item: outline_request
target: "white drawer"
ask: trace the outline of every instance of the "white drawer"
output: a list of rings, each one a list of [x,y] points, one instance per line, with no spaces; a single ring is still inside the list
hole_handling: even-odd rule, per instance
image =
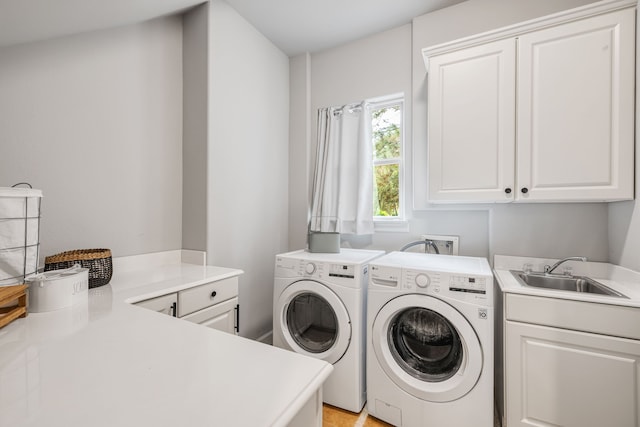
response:
[[[230,278],[205,284],[193,288],[178,292],[178,318],[194,312],[221,302],[225,301],[238,295],[238,281],[237,277]]]

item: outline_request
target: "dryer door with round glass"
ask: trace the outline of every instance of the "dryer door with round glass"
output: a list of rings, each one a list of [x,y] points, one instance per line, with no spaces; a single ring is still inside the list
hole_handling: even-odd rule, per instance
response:
[[[445,402],[458,399],[471,391],[479,379],[482,369],[483,355],[479,340],[472,326],[462,314],[450,305],[441,300],[425,295],[411,294],[398,297],[385,304],[375,318],[372,330],[372,340],[376,358],[387,375],[401,388],[412,395],[424,400],[436,402]]]
[[[277,303],[277,312],[280,318],[279,322],[284,338],[289,346],[296,352],[324,360],[332,364],[338,361],[347,351],[351,335],[351,325],[348,313],[345,306],[335,293],[321,283],[309,280],[302,280],[292,284],[285,289],[280,296]]]

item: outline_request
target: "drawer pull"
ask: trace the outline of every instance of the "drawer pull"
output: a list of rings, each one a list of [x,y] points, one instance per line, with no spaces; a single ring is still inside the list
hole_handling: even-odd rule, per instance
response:
[[[216,290],[215,292],[214,290],[211,294],[211,298],[214,298],[217,294]]]

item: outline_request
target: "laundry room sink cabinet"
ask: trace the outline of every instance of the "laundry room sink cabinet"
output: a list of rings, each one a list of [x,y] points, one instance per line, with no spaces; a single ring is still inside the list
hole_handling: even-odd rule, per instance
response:
[[[569,11],[423,50],[428,72],[428,125],[429,201],[437,203],[471,202],[598,201],[633,199],[634,184],[635,1],[613,1],[598,2]]]
[[[559,426],[570,427],[638,427],[640,402],[640,329],[640,309],[636,308],[507,293],[505,297],[504,349],[505,379],[505,417],[507,427]]]

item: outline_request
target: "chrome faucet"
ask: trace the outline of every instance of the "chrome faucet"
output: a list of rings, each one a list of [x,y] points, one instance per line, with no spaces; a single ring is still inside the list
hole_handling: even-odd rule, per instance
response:
[[[579,256],[573,256],[575,257],[570,257],[560,260],[551,266],[546,265],[544,269],[545,274],[550,274],[559,266],[564,262],[572,260],[586,262],[588,258]]]

